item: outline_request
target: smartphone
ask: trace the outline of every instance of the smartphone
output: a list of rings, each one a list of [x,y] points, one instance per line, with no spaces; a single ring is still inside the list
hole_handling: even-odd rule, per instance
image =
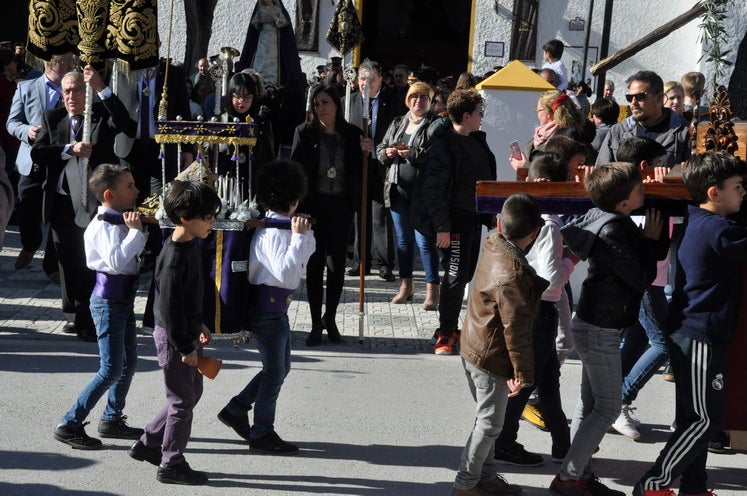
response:
[[[514,141],[510,143],[511,157],[515,158],[517,160],[522,160],[522,152],[518,141]]]

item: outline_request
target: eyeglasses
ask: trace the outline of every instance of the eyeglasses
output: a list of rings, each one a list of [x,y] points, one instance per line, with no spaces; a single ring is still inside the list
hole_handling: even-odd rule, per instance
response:
[[[648,94],[649,95],[653,93],[645,92],[640,92],[642,93],[630,94],[626,94],[624,98],[628,101],[626,102],[632,103],[635,98],[638,102],[646,98]]]
[[[240,101],[244,101],[244,102],[248,101],[252,99],[254,95],[249,94],[247,95],[242,95],[232,94],[232,98],[235,100]]]
[[[51,64],[62,65],[71,65],[73,62],[72,58],[59,58],[53,57],[51,60]]]
[[[416,100],[421,99],[419,100],[424,100],[428,101],[430,99],[429,95],[425,94],[412,94],[411,96],[410,94],[410,99],[414,99]]]

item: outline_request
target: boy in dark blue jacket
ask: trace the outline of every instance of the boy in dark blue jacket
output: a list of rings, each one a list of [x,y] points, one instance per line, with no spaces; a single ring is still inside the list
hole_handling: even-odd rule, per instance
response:
[[[680,496],[712,496],[707,489],[706,463],[708,443],[720,429],[724,414],[727,367],[726,348],[734,332],[742,290],[742,263],[747,257],[747,229],[725,217],[739,211],[745,194],[743,182],[747,168],[739,158],[719,152],[707,152],[690,159],[683,172],[683,178],[695,204],[688,207],[685,230],[679,250],[673,296],[665,329],[670,359],[676,378],[676,429],[652,467],[634,488],[634,496],[675,496],[669,487],[677,477],[681,477]]]

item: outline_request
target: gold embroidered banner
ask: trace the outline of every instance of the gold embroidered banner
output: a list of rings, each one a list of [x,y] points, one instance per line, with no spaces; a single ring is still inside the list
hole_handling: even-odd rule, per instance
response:
[[[80,40],[78,29],[78,24],[75,0],[29,0],[29,18],[28,23],[29,39],[27,49],[30,54],[39,59],[49,61],[55,55],[59,55],[71,52],[77,52],[77,46]]]
[[[158,39],[157,6],[156,0],[111,0],[109,7],[109,20],[107,28],[107,43],[112,52],[111,56],[128,63],[131,71],[153,67],[158,64]]]
[[[52,56],[72,52],[80,56],[82,65],[90,63],[101,68],[106,59],[115,58],[127,63],[132,71],[156,66],[158,62],[158,33],[156,0],[70,0],[29,0],[29,53],[41,60],[49,61]]]

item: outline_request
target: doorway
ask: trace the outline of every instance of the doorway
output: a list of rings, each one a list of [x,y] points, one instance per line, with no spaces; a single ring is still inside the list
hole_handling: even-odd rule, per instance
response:
[[[361,60],[367,58],[377,61],[385,71],[397,64],[405,64],[412,69],[416,69],[423,64],[429,65],[438,71],[442,77],[453,74],[458,75],[467,69],[472,0],[361,0],[363,4],[362,25],[365,39],[361,47]]]

